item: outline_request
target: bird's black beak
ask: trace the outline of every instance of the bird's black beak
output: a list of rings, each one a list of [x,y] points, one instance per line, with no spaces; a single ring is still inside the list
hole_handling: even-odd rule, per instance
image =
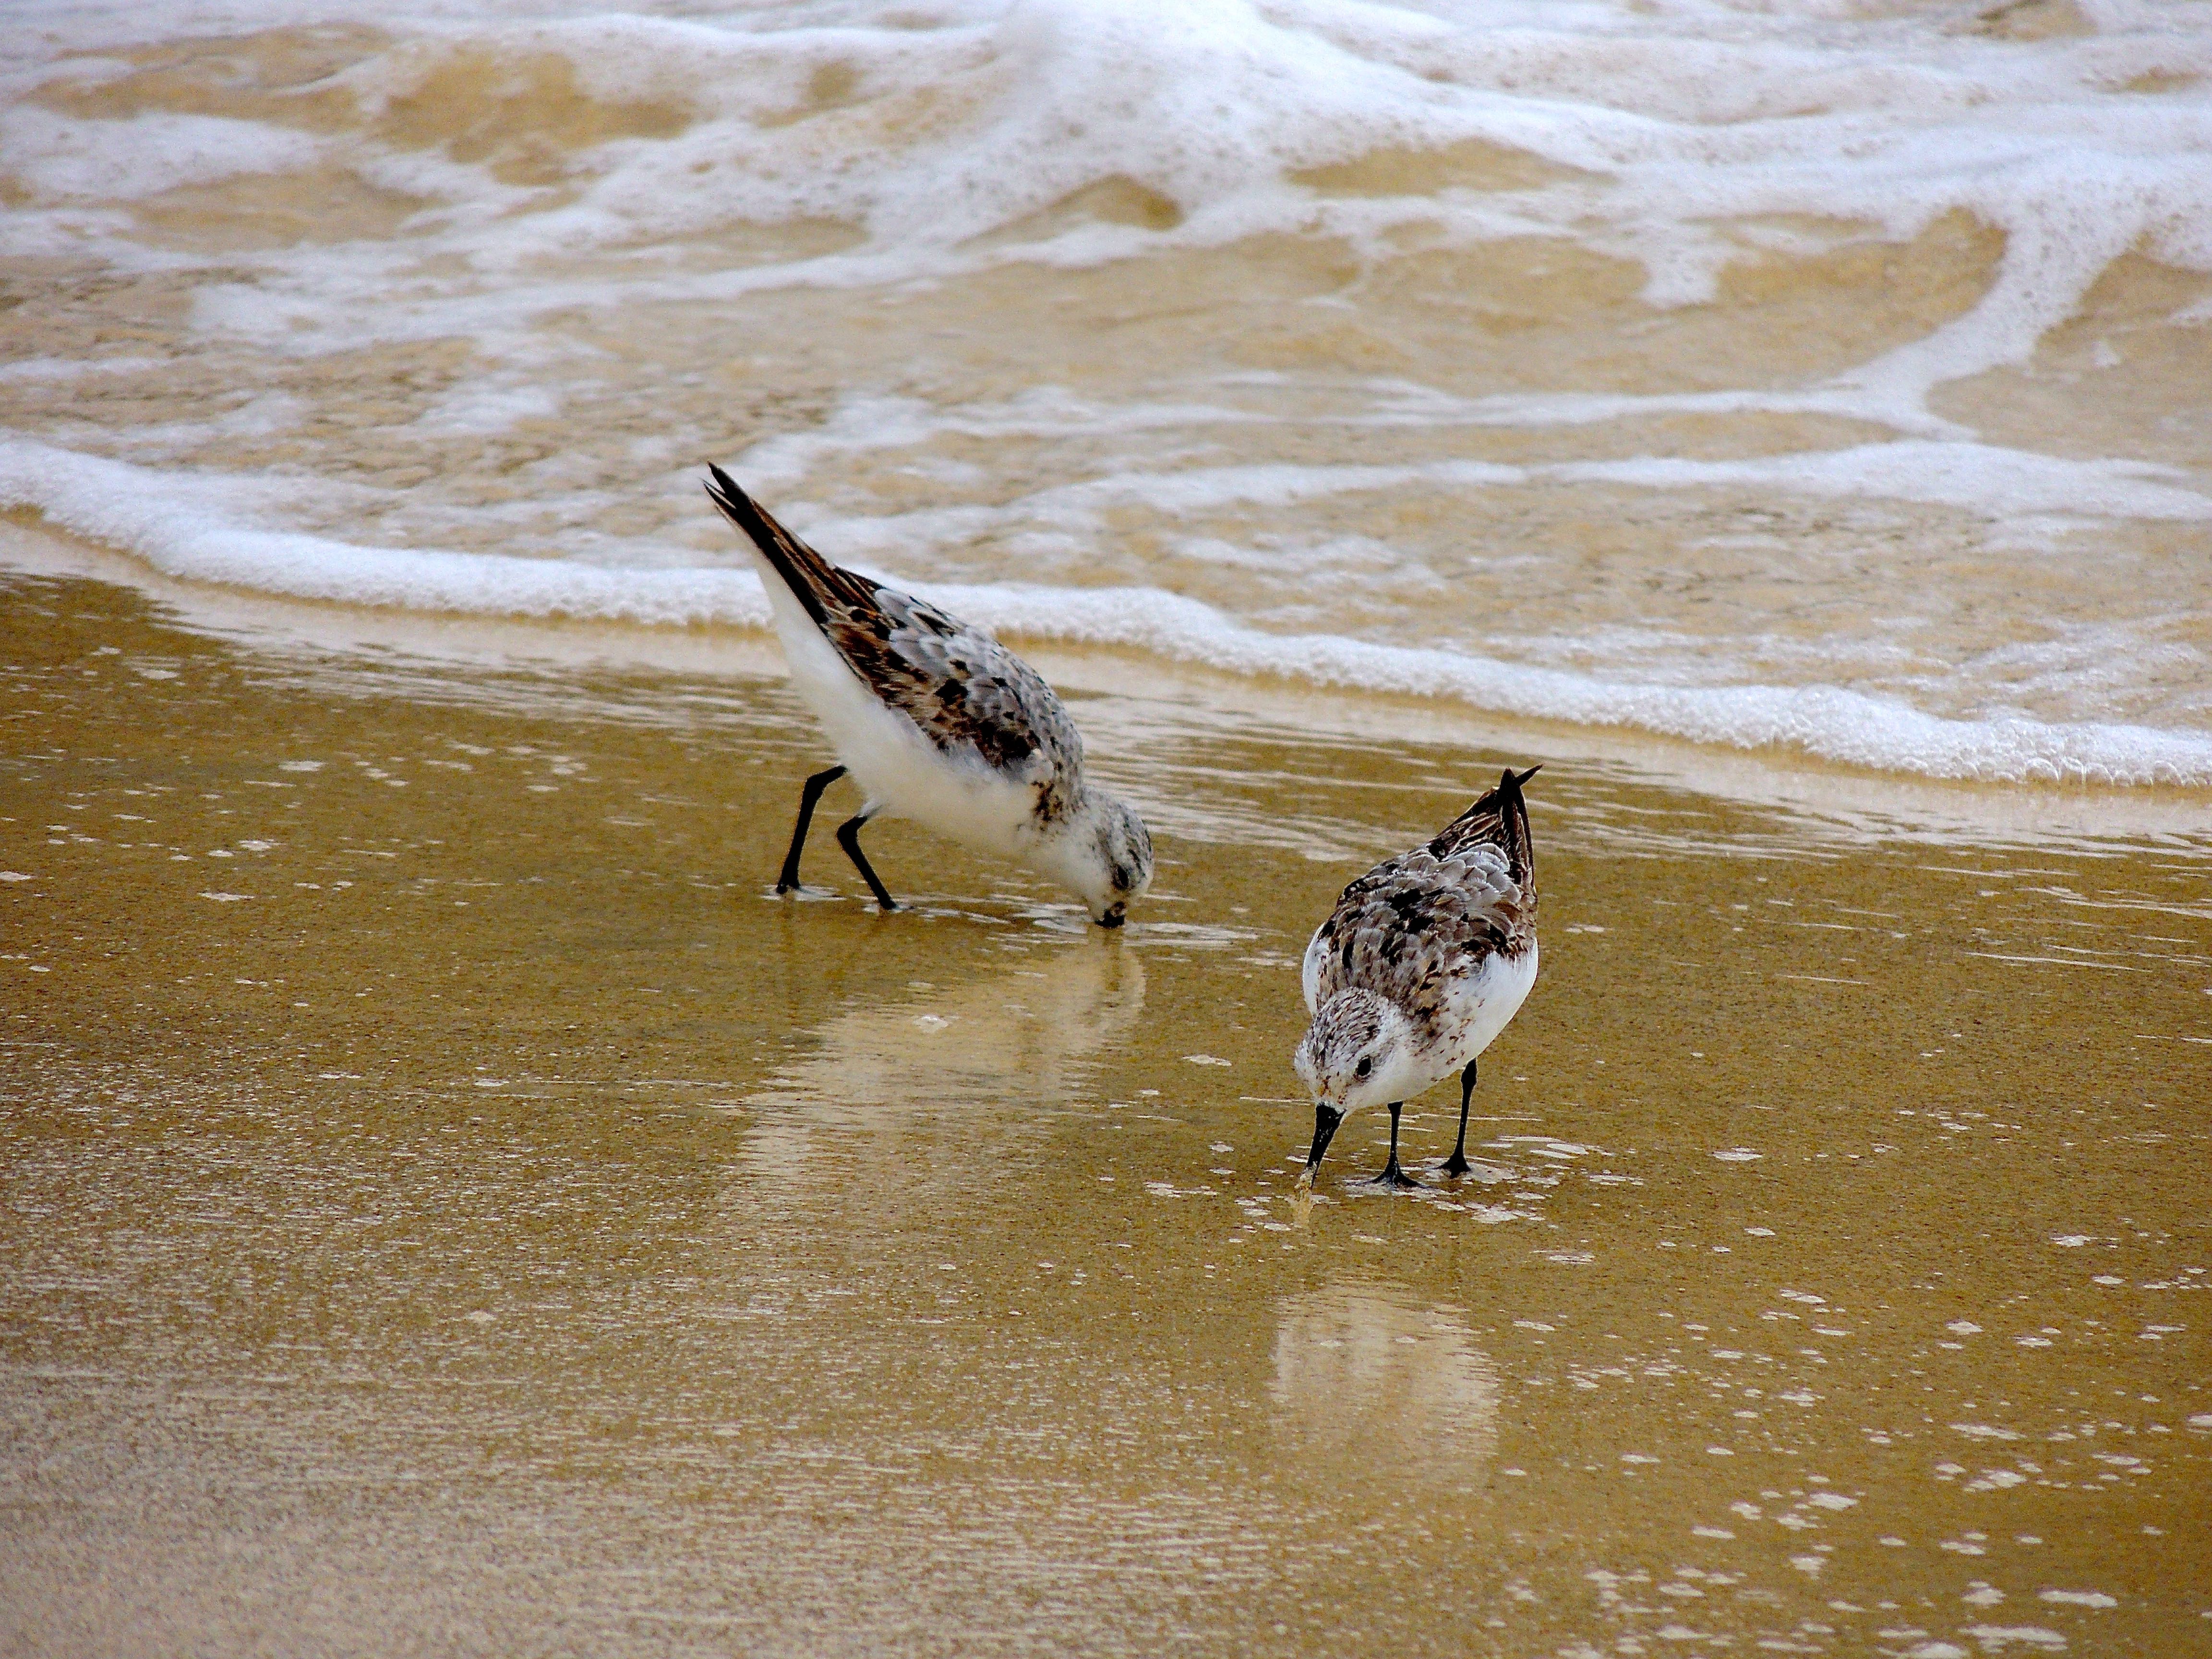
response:
[[[1332,1109],[1324,1103],[1317,1103],[1316,1110],[1316,1130],[1309,1154],[1306,1172],[1310,1178],[1322,1159],[1328,1146],[1343,1118],[1345,1113]]]
[[[1126,911],[1121,905],[1117,904],[1108,910],[1097,919],[1099,926],[1109,929],[1120,928],[1124,926],[1126,920]]]

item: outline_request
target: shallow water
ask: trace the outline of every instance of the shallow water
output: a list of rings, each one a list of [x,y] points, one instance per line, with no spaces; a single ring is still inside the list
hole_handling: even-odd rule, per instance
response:
[[[1289,1071],[1303,933],[1350,874],[1441,820],[1541,733],[1395,742],[1184,696],[1076,693],[1072,706],[1119,776],[1195,802],[1163,830],[1160,888],[1123,935],[1102,935],[1056,893],[885,824],[871,842],[905,914],[873,915],[824,844],[805,902],[765,891],[814,738],[780,682],[744,669],[662,673],[478,663],[189,629],[112,584],[14,578],[6,587],[14,732],[0,784],[7,1060],[0,1088],[0,1571],[5,1646],[23,1652],[1333,1651],[2185,1654],[2204,1644],[2212,1407],[2198,1305],[2212,1261],[2202,1194],[2212,844],[2172,830],[2099,841],[1896,830],[1684,788],[1623,760],[1555,759],[1531,797],[1543,879],[1544,978],[1484,1063],[1475,1139],[1494,1178],[1397,1199],[1366,1189],[1383,1122],[1348,1123],[1309,1206],[1292,1193],[1311,1119]],[[1418,1160],[1449,1146],[1443,1091],[1409,1116]]]
[[[45,1655],[1087,1651],[2185,1655],[2212,1644],[2204,1104],[2212,1036],[2212,13],[2178,3],[1661,4],[1057,0],[579,6],[564,0],[169,0],[131,5],[13,6],[0,64],[0,1648]],[[836,558],[888,573],[1006,634],[1066,692],[1098,771],[1141,805],[1163,853],[1158,889],[1111,939],[1044,885],[886,823],[869,836],[902,915],[860,906],[826,836],[802,900],[765,890],[819,738],[783,685],[757,582],[697,487],[714,459]],[[1309,1202],[1292,1190],[1312,1121],[1290,1069],[1304,939],[1346,879],[1452,816],[1506,763],[1538,760],[1544,978],[1483,1066],[1477,1182],[1377,1194],[1381,1121],[1347,1125]],[[1417,1167],[1449,1146],[1443,1091],[1408,1114]]]
[[[883,568],[1024,638],[1103,641],[1222,671],[1439,696],[1481,710],[1805,753],[1910,775],[2212,784],[2212,29],[2201,6],[2114,0],[1753,6],[1102,0],[698,6],[168,0],[152,7],[23,7],[0,60],[1,498],[187,579],[439,611],[760,622],[757,586],[697,489],[701,463],[718,459],[836,556]]]

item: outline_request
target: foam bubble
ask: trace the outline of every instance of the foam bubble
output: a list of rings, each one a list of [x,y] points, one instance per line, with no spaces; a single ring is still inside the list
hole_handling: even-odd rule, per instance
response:
[[[506,432],[520,421],[550,419],[560,413],[560,401],[547,387],[527,385],[489,385],[479,382],[468,384],[441,399],[415,422],[426,432],[485,434]]]
[[[1832,21],[1819,4],[1755,16],[1474,3],[1425,14],[1324,0],[1263,9],[1246,0],[1029,0],[950,9],[921,26],[907,9],[854,2],[724,21],[454,4],[332,78],[357,100],[362,126],[343,155],[367,179],[437,198],[474,267],[513,275],[551,251],[635,246],[734,224],[834,220],[862,234],[859,256],[769,259],[755,270],[631,281],[657,295],[706,299],[759,283],[870,283],[977,269],[1010,258],[1082,265],[1271,234],[1340,238],[1385,264],[1409,225],[1448,246],[1546,234],[1638,261],[1653,304],[1701,304],[1748,247],[1802,251],[1818,240],[1791,221],[1863,227],[1899,242],[1957,213],[2002,233],[1996,280],[1966,313],[1829,379],[1826,395],[1923,424],[1929,387],[2025,356],[2123,252],[2212,269],[2212,125],[2196,100],[2127,94],[2133,76],[2204,73],[2212,47],[2177,18],[2115,6],[2098,36],[2029,52],[1947,33],[1939,17]],[[124,199],[176,183],[308,163],[319,140],[261,124],[167,113],[93,123],[30,108],[10,112],[16,166],[52,190]],[[1307,171],[1384,153],[1434,156],[1473,143],[1526,161],[1485,187],[1442,181],[1345,189],[1310,181]],[[295,303],[340,337],[468,329],[466,296],[362,310],[301,293]],[[502,124],[563,149],[559,187],[517,183],[494,162],[454,160]],[[170,28],[238,23],[275,7],[162,7]],[[507,315],[574,302],[565,284],[532,280],[507,293]],[[82,39],[121,33],[52,8],[46,21]],[[398,107],[410,112],[403,143],[376,125]],[[356,3],[318,10],[388,23]]]
[[[315,164],[324,155],[324,142],[305,134],[256,122],[202,115],[149,111],[127,119],[74,119],[34,106],[20,105],[0,112],[0,167],[21,179],[40,200],[138,200],[182,186],[204,184],[246,174],[300,171]]]
[[[736,424],[647,402],[575,318],[696,315],[783,289],[902,301],[923,284],[1111,280],[1140,292],[1152,270],[1218,248],[1291,246],[1356,272],[1311,301],[1389,335],[1388,303],[1370,296],[1429,281],[1407,261],[1441,253],[1563,246],[1593,264],[1632,261],[1644,303],[1685,314],[1726,295],[1731,270],[1881,258],[1948,223],[1972,241],[1940,293],[1883,276],[1900,307],[1817,369],[1519,363],[1506,331],[1475,385],[1522,389],[1460,398],[1407,377],[1398,383],[1334,379],[1346,360],[1145,403],[1045,390],[990,405],[894,394],[939,381],[842,337],[834,383],[863,389],[819,426],[757,443],[743,469],[755,481],[807,483],[793,516],[841,556],[973,577],[962,587],[915,585],[975,617],[1036,638],[1113,644],[1231,672],[1440,698],[1948,779],[2212,781],[2202,694],[2201,587],[2081,619],[2075,595],[2153,591],[2212,512],[2155,415],[2009,441],[1930,393],[2045,348],[2127,258],[2212,272],[2212,115],[2197,91],[2156,91],[2212,74],[2212,31],[2197,10],[2099,0],[2082,38],[2024,44],[1959,33],[1943,10],[1789,0],[1755,9],[1456,0],[1416,11],[1334,0],[958,0],[921,14],[896,0],[811,0],[695,17],[623,15],[590,0],[418,0],[404,17],[356,0],[31,0],[13,12],[22,50],[0,73],[0,163],[19,198],[0,245],[190,288],[172,359],[41,357],[0,369],[47,445],[0,453],[0,489],[175,575],[346,605],[757,627],[766,616],[748,572],[666,567],[667,536],[614,529],[663,477],[637,477]],[[1430,547],[1339,521],[1307,536],[1301,511],[1337,498],[1433,495],[1406,522],[1493,504],[1499,492],[1908,503],[1870,533],[1950,534],[1955,513],[1980,520],[1944,578],[1970,586],[1982,546],[2080,565],[2007,611],[2013,565],[1971,592],[1936,591],[1924,608],[1997,619],[1922,648],[1876,574],[1851,592],[1844,625],[1779,643],[1577,617],[1487,633],[1485,617],[1430,604],[1453,569]],[[165,192],[313,169],[379,204],[331,242],[245,232],[203,204],[155,203]],[[371,548],[285,527],[297,478],[314,470],[431,477],[349,532],[415,544],[507,548],[534,506],[561,526],[535,544],[562,557]],[[864,459],[977,475],[947,506],[806,518],[816,464]],[[455,480],[491,441],[563,414],[610,415],[532,477],[587,489],[527,505]],[[466,342],[476,359],[459,380],[283,372],[382,342]],[[311,94],[255,59],[256,29],[362,22]],[[157,479],[52,447],[269,470],[257,477],[180,470]],[[1499,443],[1471,459],[1462,428],[1559,434],[1577,459]],[[162,42],[223,36],[222,76],[164,60]],[[346,417],[434,387],[370,442]],[[1854,522],[1787,569],[1784,586],[1832,551],[1849,556]],[[36,398],[96,373],[120,395]],[[2125,373],[2124,350],[2076,341],[2098,374]],[[179,364],[226,390],[203,417]],[[1130,553],[1116,533],[1131,515],[1160,522]],[[2206,308],[2173,289],[2169,335]]]
[[[1547,470],[1553,476],[1670,488],[1741,485],[1795,490],[1831,497],[1881,497],[1968,509],[1998,520],[2034,514],[2201,521],[2212,518],[2212,497],[2183,486],[2188,475],[2178,469],[2120,460],[2077,461],[1979,443],[1903,440],[1840,450],[1717,461],[1642,458],[1614,462],[1565,464]]]
[[[238,487],[204,476],[154,471],[26,441],[0,441],[0,503],[35,507],[69,531],[135,554],[166,575],[305,599],[410,610],[522,617],[592,618],[655,625],[713,623],[757,628],[768,624],[771,614],[757,579],[750,572],[711,569],[611,570],[567,562],[433,550],[370,548],[297,532],[255,529],[241,525]]]
[[[1975,441],[1957,434],[1718,460],[1644,456],[1614,460],[1507,465],[1455,459],[1394,466],[1314,465],[1182,469],[1171,473],[1127,471],[1019,497],[1019,510],[1036,516],[1133,501],[1171,515],[1234,503],[1283,507],[1325,495],[1407,488],[1470,489],[1550,481],[1608,483],[1666,489],[1742,486],[1837,498],[1873,497],[1961,508],[1996,519],[2030,515],[2193,521],[2212,519],[2212,497],[2188,487],[2190,474],[2176,467],[2116,459],[2079,460]],[[1052,438],[1277,422],[1283,417],[1206,404],[1099,404],[1045,388],[1000,404],[938,408],[911,398],[860,397],[848,400],[817,428],[766,439],[748,449],[737,465],[749,477],[795,482],[817,464],[952,438]],[[1714,398],[1598,397],[1455,399],[1413,386],[1383,383],[1358,410],[1340,417],[1347,427],[1577,424],[1651,414],[1799,410],[1793,398],[1744,393]],[[902,536],[916,522],[900,520]]]
[[[1195,601],[1153,589],[913,584],[915,590],[986,626],[1030,638],[1131,647],[1210,668],[1363,690],[1448,698],[1502,714],[1639,729],[1735,747],[1780,747],[1863,767],[1970,780],[2212,784],[2212,736],[2119,725],[1936,718],[1895,701],[1827,686],[1633,684],[1436,648],[1383,646],[1335,635],[1263,634]],[[596,618],[652,625],[765,627],[770,612],[751,572],[711,568],[608,569],[556,560],[362,547],[319,537],[242,526],[235,492],[216,479],[151,471],[27,441],[0,442],[0,503],[35,507],[67,529],[136,554],[167,575],[315,600],[492,615]],[[1715,1157],[1748,1161],[1748,1149],[1724,1149]]]

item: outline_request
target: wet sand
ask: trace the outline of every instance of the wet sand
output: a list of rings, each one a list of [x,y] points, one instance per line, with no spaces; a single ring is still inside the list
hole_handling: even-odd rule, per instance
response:
[[[908,912],[878,916],[824,836],[805,902],[767,893],[816,738],[754,639],[669,635],[670,672],[440,662],[382,649],[264,648],[180,623],[131,587],[0,576],[8,685],[0,761],[0,1650],[32,1654],[589,1652],[2192,1653],[2212,1643],[2205,1080],[2212,1054],[2212,852],[2198,801],[2164,798],[2165,831],[2086,836],[2110,796],[2042,797],[2066,833],[1918,831],[1703,792],[1532,731],[1396,740],[1226,710],[1184,686],[1071,696],[1103,770],[1156,817],[1164,867],[1134,926],[1108,937],[1041,884],[886,823],[871,853]],[[1395,1198],[1364,1188],[1388,1122],[1348,1123],[1310,1206],[1291,1196],[1311,1121],[1289,1067],[1304,937],[1352,874],[1450,817],[1506,761],[1550,760],[1531,797],[1541,858],[1543,978],[1486,1062],[1475,1111],[1492,1180]],[[1455,1102],[1437,1090],[1408,1118],[1416,1160],[1449,1150]]]

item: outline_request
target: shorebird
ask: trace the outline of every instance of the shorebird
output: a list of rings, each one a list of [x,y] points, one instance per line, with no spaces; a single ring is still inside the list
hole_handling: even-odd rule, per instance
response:
[[[1398,1139],[1402,1103],[1456,1070],[1463,1088],[1458,1141],[1443,1171],[1455,1177],[1469,1171],[1464,1139],[1479,1055],[1512,1018],[1533,986],[1538,969],[1534,862],[1522,787],[1539,768],[1516,775],[1508,768],[1497,785],[1429,842],[1385,861],[1347,886],[1330,917],[1315,932],[1303,962],[1303,990],[1312,1020],[1294,1055],[1296,1069],[1316,1102],[1316,1127],[1304,1176],[1310,1182],[1343,1116],[1356,1108],[1387,1103],[1392,1121],[1389,1159],[1378,1181],[1401,1188],[1419,1186],[1399,1166]]]
[[[799,888],[801,854],[820,794],[848,771],[865,793],[861,811],[838,828],[836,838],[884,911],[898,908],[860,848],[859,831],[877,816],[909,818],[976,850],[1008,856],[1059,882],[1082,899],[1099,926],[1118,928],[1152,877],[1153,853],[1145,823],[1124,801],[1086,781],[1082,741],[1061,702],[1036,672],[986,632],[909,595],[830,562],[787,530],[719,467],[710,465],[707,491],[717,507],[747,536],[758,562],[794,685],[822,724],[841,763],[806,779],[776,892]]]

